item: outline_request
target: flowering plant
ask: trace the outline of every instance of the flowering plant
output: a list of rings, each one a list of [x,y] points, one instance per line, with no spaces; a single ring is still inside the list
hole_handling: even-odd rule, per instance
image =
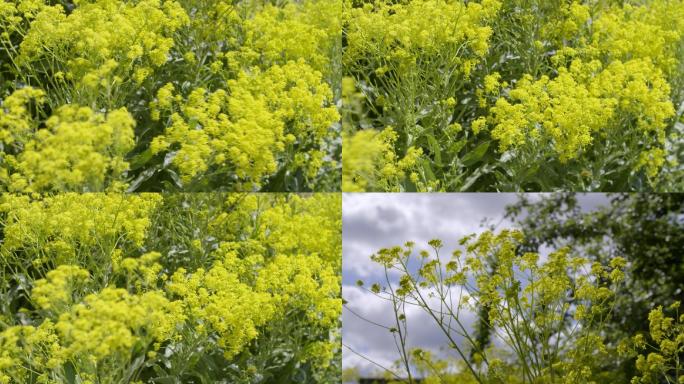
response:
[[[638,355],[635,365],[638,374],[631,379],[631,383],[683,382],[681,356],[684,351],[684,335],[678,301],[668,308],[676,314],[669,318],[660,306],[650,312],[650,341],[642,334],[616,342],[606,338],[604,326],[614,314],[615,297],[626,278],[627,259],[615,256],[605,265],[573,254],[569,248],[561,248],[543,257],[536,253],[519,251],[524,239],[522,231],[504,230],[497,233],[487,232],[462,238],[458,249],[447,255],[443,255],[443,242],[436,239],[429,242],[430,250],[415,251],[415,244],[409,241],[405,246],[381,249],[371,258],[385,268],[386,282],[372,284],[369,291],[392,304],[393,324],[386,329],[394,336],[400,358],[396,372],[388,371],[391,376],[406,377],[411,384],[418,376],[427,378],[428,382],[507,383],[577,383],[622,382],[619,373],[604,372],[601,363],[617,356]],[[424,311],[444,341],[446,355],[456,357],[456,362],[439,358],[429,351],[411,349],[407,342],[408,334],[413,327],[406,313],[417,310]],[[467,321],[468,314],[476,314],[481,328],[474,329]],[[640,353],[648,347],[657,349],[646,356]],[[486,345],[491,334],[493,346]]]
[[[335,0],[285,1],[275,4],[265,1],[212,2],[200,0],[72,1],[1,0],[0,11],[0,190],[12,192],[111,191],[166,191],[339,190],[339,116],[335,103],[339,96],[339,69],[333,62],[339,61],[341,6]],[[47,181],[47,172],[58,176],[54,182]],[[85,137],[82,143],[73,142],[78,137]]]
[[[681,0],[616,1],[483,0],[479,1],[424,0],[364,2],[345,0],[343,108],[344,155],[343,189],[377,191],[545,190],[681,190],[684,180],[681,139],[684,93],[684,5]]]
[[[167,195],[67,194],[33,199],[27,196],[5,195],[0,201],[1,239],[0,250],[0,383],[134,383],[153,382],[184,383],[267,383],[282,380],[311,383],[334,381],[339,375],[340,259],[340,199],[336,196],[213,194]]]

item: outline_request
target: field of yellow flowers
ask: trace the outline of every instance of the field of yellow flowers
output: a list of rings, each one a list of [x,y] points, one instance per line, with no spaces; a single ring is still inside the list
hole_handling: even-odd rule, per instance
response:
[[[340,189],[340,122],[335,100],[339,100],[342,4],[333,0],[281,1],[243,0],[233,2],[198,0],[101,0],[87,1],[1,0],[0,9],[0,191],[16,192],[169,191],[306,191],[332,191]]]
[[[347,0],[344,4],[343,90],[343,191],[421,191],[504,190],[525,191],[574,190],[626,191],[637,190],[681,191],[684,187],[684,148],[682,136],[684,129],[684,2],[680,0],[501,0],[457,1],[440,0],[378,1]]]
[[[438,256],[450,239],[429,241],[429,251],[418,251],[415,244],[381,249],[371,258],[387,278],[361,288],[393,305],[394,326],[388,327],[400,354],[395,378],[401,382],[511,384],[684,384],[684,316],[678,304],[684,299],[681,223],[684,196],[651,192],[684,192],[684,0],[0,0],[0,384],[339,384],[342,380],[342,192],[566,192],[520,199],[499,218],[511,226],[463,238],[449,262]],[[406,306],[430,316],[444,336],[444,349],[459,354],[455,363],[432,351],[408,349]],[[391,226],[411,209],[377,211],[378,223],[357,222],[350,232],[388,241],[415,222]],[[572,210],[575,192],[653,193],[611,196],[611,210],[589,217]],[[476,313],[477,329],[458,323],[461,310]],[[503,349],[489,350],[491,333],[505,332]],[[467,216],[476,210],[464,199],[457,215]],[[467,299],[446,303],[446,296],[458,289]],[[355,273],[368,277],[372,268],[360,262]],[[630,329],[619,314],[642,324]],[[429,303],[442,298],[439,312]]]
[[[136,383],[332,383],[340,380],[340,336],[341,200],[338,195],[320,194],[309,197],[283,194],[81,194],[67,193],[51,197],[33,198],[6,194],[0,201],[0,384],[54,383],[113,384]]]

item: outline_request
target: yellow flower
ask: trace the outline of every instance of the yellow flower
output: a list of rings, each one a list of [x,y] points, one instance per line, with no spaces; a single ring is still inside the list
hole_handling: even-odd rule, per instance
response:
[[[482,117],[478,117],[472,124],[471,127],[473,131],[476,135],[484,129],[486,128],[486,118]]]
[[[615,61],[604,68],[597,61],[585,62],[575,59],[568,68],[560,67],[558,76],[553,79],[543,76],[536,81],[527,76],[520,80],[507,98],[500,98],[491,109],[493,124],[492,137],[498,141],[500,152],[525,145],[551,146],[562,163],[580,157],[584,149],[613,132],[628,117],[636,122],[636,126],[630,129],[653,135],[623,135],[624,140],[638,140],[643,148],[663,146],[667,120],[675,114],[669,97],[670,89],[661,72],[648,61],[639,59],[626,62]],[[652,161],[648,169],[648,174],[652,179],[663,164],[660,149],[649,151]],[[642,153],[641,161],[631,166],[636,170],[645,166],[648,158]]]
[[[419,170],[418,164],[422,156],[422,149],[410,147],[403,158],[398,158],[394,153],[393,145],[397,138],[396,133],[392,128],[388,127],[380,133],[374,130],[363,130],[351,135],[343,132],[343,174],[342,187],[344,191],[351,192],[381,190],[389,190],[398,191],[402,188],[400,183],[405,179],[413,179],[412,182],[421,190],[428,190],[436,187],[436,185],[424,183],[415,176],[410,176]]]
[[[83,283],[88,279],[89,275],[88,271],[76,266],[66,265],[62,265],[47,273],[46,279],[41,279],[36,281],[32,292],[32,298],[39,307],[45,310],[49,310],[53,309],[58,310],[65,306],[72,305],[72,300],[73,288]]]
[[[229,60],[235,58],[234,67],[237,63],[242,67],[250,67],[258,63],[266,67],[274,65],[283,65],[290,61],[298,61],[303,60],[315,70],[328,76],[332,69],[331,61],[334,57],[335,51],[340,44],[340,31],[342,27],[342,1],[311,0],[303,2],[289,2],[281,6],[274,6],[268,3],[257,10],[254,15],[244,21],[245,41],[238,51],[228,53]]]
[[[16,96],[9,96],[9,106],[15,110],[13,114],[3,118],[7,125],[0,121],[0,137],[13,144],[21,144],[23,148],[11,158],[9,173],[14,173],[12,182],[0,180],[4,187],[16,191],[101,191],[111,188],[122,188],[120,181],[128,167],[125,157],[134,145],[134,135],[133,130],[135,122],[125,108],[118,109],[105,114],[94,112],[89,108],[76,105],[66,105],[57,109],[51,117],[46,120],[44,129],[38,129],[38,122],[25,115],[14,99]],[[17,95],[25,100],[24,92]]]
[[[15,59],[28,71],[38,70],[42,62],[48,60],[56,64],[57,70],[67,73],[67,79],[73,79],[75,88],[70,92],[74,102],[88,103],[100,97],[100,92],[79,92],[78,88],[82,86],[93,90],[104,84],[111,84],[114,78],[132,78],[138,85],[158,67],[166,62],[168,53],[173,45],[173,33],[189,22],[189,18],[178,2],[171,0],[144,0],[131,3],[122,3],[116,0],[103,0],[92,2],[78,2],[75,8],[67,14],[61,5],[41,7],[32,18],[31,25],[20,44],[20,55]],[[124,88],[116,86],[110,92],[129,92]]]
[[[4,195],[0,201],[0,210],[7,215],[4,227],[4,241],[0,248],[0,253],[7,254],[21,249],[45,255],[58,264],[77,264],[80,259],[107,265],[118,257],[116,252],[103,254],[99,246],[107,244],[111,247],[141,246],[145,239],[151,222],[150,215],[157,207],[161,199],[160,195],[148,194],[125,196],[118,195],[65,193],[35,201],[24,196]],[[18,259],[6,259],[6,262],[22,263],[26,260]],[[37,240],[44,236],[44,241]]]
[[[227,81],[229,92],[218,90],[212,93],[200,88],[193,90],[184,103],[176,103],[171,107],[170,95],[174,87],[168,84],[158,92],[158,100],[155,107],[180,111],[171,114],[170,123],[164,134],[155,138],[151,145],[153,152],[160,152],[177,143],[180,147],[172,162],[178,167],[183,181],[187,183],[211,169],[228,169],[238,177],[237,189],[251,189],[260,186],[264,177],[274,174],[278,167],[278,159],[285,153],[285,141],[293,141],[303,148],[314,147],[306,152],[297,151],[297,155],[307,157],[306,164],[301,164],[311,177],[316,174],[321,165],[323,141],[335,134],[329,127],[340,118],[335,107],[330,106],[332,95],[330,88],[322,81],[322,75],[303,62],[289,62],[282,66],[274,65],[264,72],[254,69],[253,73],[241,72],[237,79]]]
[[[497,92],[500,86],[501,75],[497,72],[492,73],[492,74],[485,76],[484,81],[484,91],[487,93],[492,94]]]
[[[159,292],[150,292],[139,295],[131,295],[125,289],[105,288],[101,292],[86,296],[82,303],[75,305],[72,310],[61,315],[55,327],[62,339],[66,349],[65,354],[72,358],[91,358],[97,361],[110,356],[120,356],[129,359],[133,347],[138,344],[151,344],[153,340],[160,341],[168,339],[175,328],[175,323],[181,321],[178,305],[170,302]]]

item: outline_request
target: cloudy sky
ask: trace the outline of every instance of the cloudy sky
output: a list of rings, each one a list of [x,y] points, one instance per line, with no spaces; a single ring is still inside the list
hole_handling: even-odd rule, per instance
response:
[[[462,236],[483,231],[483,225],[496,225],[499,229],[511,227],[511,223],[503,218],[505,206],[518,200],[517,195],[504,193],[448,194],[343,194],[343,296],[348,303],[343,312],[343,342],[348,347],[343,348],[343,367],[357,367],[364,376],[380,370],[358,353],[385,367],[389,367],[399,358],[391,333],[360,318],[391,327],[393,322],[391,304],[356,286],[356,280],[362,280],[369,286],[375,282],[382,283],[384,276],[383,268],[370,260],[369,256],[381,248],[401,245],[410,240],[415,242],[417,250],[426,249],[429,239],[438,238],[444,242],[447,252],[453,250]],[[406,312],[409,329],[409,345],[437,351],[444,343],[442,334],[432,325],[429,316],[416,308]],[[600,194],[582,195],[578,200],[584,211],[606,203],[607,198]],[[474,322],[474,315],[467,313],[461,318],[466,324]],[[541,195],[527,195],[531,199],[539,199]]]

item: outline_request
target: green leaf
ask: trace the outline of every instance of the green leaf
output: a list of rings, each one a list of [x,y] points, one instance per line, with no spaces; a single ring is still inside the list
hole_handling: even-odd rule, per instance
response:
[[[436,177],[431,167],[430,162],[430,161],[426,159],[422,162],[422,166],[426,180],[428,182],[436,180]]]
[[[67,384],[75,384],[76,382],[76,373],[75,368],[72,363],[69,362],[64,365],[64,374],[66,381]]]
[[[488,149],[491,141],[485,141],[477,146],[476,148],[468,152],[462,159],[462,163],[467,167],[469,167],[482,160]]]
[[[142,167],[150,161],[154,156],[154,155],[149,148],[144,151],[139,153],[134,156],[129,160],[129,164],[130,170],[135,170]]]
[[[437,139],[431,134],[427,134],[426,136],[431,153],[433,154],[435,166],[436,165],[440,167],[442,166],[442,161],[441,150],[440,145]]]

